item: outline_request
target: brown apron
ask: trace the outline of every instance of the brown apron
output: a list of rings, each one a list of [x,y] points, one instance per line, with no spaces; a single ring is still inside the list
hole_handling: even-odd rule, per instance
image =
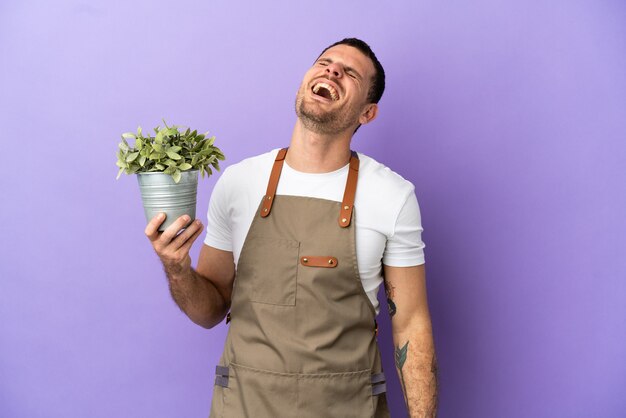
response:
[[[353,207],[358,175],[359,162],[356,152],[352,154],[343,202],[299,196],[275,195],[287,148],[278,152],[271,174],[266,195],[262,199],[243,246],[234,283],[231,310],[227,317],[230,326],[221,360],[217,368],[210,418],[253,418],[389,417],[385,381],[376,336],[375,310],[363,288],[357,266]]]

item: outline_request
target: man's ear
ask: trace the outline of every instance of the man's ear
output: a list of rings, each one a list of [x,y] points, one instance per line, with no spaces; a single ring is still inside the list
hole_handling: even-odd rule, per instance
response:
[[[378,111],[378,105],[375,103],[372,103],[368,104],[363,112],[359,118],[359,123],[363,125],[368,123],[372,121],[376,118]]]

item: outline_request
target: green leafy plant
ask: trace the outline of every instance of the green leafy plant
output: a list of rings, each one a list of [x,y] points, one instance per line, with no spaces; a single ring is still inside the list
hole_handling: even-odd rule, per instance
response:
[[[181,177],[181,172],[194,169],[198,169],[203,177],[212,174],[212,167],[219,170],[219,160],[224,160],[225,156],[220,149],[214,146],[215,136],[208,137],[208,133],[198,134],[196,130],[192,131],[188,128],[183,132],[184,127],[173,125],[168,127],[164,120],[165,128],[158,126],[154,128],[155,136],[145,136],[139,126],[136,133],[129,132],[122,134],[122,141],[119,145],[116,164],[119,168],[116,180],[124,172],[131,174],[145,172],[162,172],[170,175],[177,184]],[[130,145],[127,140],[134,140],[134,146]]]

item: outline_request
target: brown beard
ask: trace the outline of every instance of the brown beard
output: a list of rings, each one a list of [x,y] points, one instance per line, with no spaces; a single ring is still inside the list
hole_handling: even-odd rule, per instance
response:
[[[295,109],[297,115],[301,122],[309,130],[321,134],[336,134],[350,129],[358,119],[358,113],[352,108],[348,109],[342,108],[338,108],[328,111],[316,112],[312,109],[308,107],[304,100],[304,91],[301,89],[296,96]]]

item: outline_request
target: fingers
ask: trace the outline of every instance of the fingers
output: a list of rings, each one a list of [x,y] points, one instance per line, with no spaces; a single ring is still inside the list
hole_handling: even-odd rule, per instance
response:
[[[195,241],[204,229],[202,223],[198,220],[193,222],[193,226],[188,227],[186,231],[180,235],[186,234],[191,231],[190,235],[182,245],[179,249],[179,251],[183,251],[184,253],[188,253],[191,247]]]
[[[163,231],[159,238],[159,245],[164,246],[168,245],[174,239],[181,229],[183,229],[190,219],[188,215],[183,215],[177,219]]]
[[[152,242],[159,238],[158,229],[164,221],[166,216],[165,213],[160,213],[153,217],[146,227],[144,232],[148,239]]]
[[[199,219],[195,219],[186,229],[173,239],[170,246],[175,252],[181,249],[189,242],[189,247],[191,246],[197,237],[197,234],[202,230],[203,226]]]
[[[191,218],[187,215],[181,216],[161,233],[158,230],[166,217],[165,213],[160,213],[153,218],[148,224],[145,230],[145,234],[150,240],[154,249],[164,264],[173,265],[182,263],[188,256],[189,249],[203,230],[203,226],[199,219],[185,227],[189,222]]]

